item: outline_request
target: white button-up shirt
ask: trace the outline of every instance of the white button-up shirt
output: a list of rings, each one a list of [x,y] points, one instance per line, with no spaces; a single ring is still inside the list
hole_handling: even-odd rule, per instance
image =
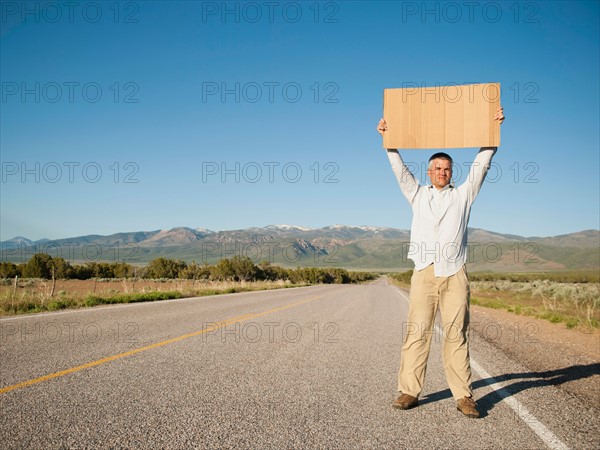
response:
[[[467,261],[467,228],[471,207],[481,187],[490,165],[491,160],[497,149],[496,147],[487,147],[480,150],[471,166],[468,177],[457,189],[450,184],[440,190],[430,185],[423,187],[406,166],[397,150],[387,150],[389,160],[402,192],[412,206],[413,215],[408,257],[414,261],[416,271],[421,270],[433,263],[435,276],[449,276],[458,272]]]

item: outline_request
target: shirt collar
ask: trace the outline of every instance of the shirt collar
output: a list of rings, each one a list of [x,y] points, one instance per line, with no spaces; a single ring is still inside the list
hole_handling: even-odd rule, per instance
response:
[[[440,190],[439,190],[432,185],[428,185],[428,188],[433,189],[434,189],[439,192],[442,192],[449,189],[453,189],[454,187],[455,186],[451,183],[450,183],[444,187]]]

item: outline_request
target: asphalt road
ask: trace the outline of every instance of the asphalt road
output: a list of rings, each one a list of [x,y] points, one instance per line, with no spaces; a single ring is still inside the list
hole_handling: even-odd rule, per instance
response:
[[[468,419],[458,412],[446,384],[441,359],[441,338],[434,338],[421,405],[410,411],[393,410],[403,328],[407,312],[407,294],[381,280],[369,285],[318,286],[95,308],[0,319],[0,447],[5,448],[109,447],[154,448],[472,448],[484,449],[599,448],[600,437],[596,409],[533,376],[530,371],[483,339],[472,338],[471,356],[473,364],[475,394],[483,414],[481,419]]]

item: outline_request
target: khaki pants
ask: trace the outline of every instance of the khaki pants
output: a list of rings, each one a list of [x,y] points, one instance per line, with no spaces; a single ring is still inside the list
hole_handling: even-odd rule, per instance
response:
[[[435,277],[432,264],[423,270],[414,272],[411,281],[409,309],[398,377],[398,391],[418,398],[423,388],[432,335],[435,333],[434,323],[438,306],[441,314],[443,334],[443,358],[446,377],[453,396],[457,400],[465,396],[472,396],[468,338],[469,310],[469,285],[466,271],[464,267],[455,274],[448,277]]]

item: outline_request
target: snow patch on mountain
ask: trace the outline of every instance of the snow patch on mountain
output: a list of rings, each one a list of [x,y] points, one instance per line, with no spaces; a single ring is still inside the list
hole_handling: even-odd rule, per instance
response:
[[[309,231],[313,230],[311,228],[293,225],[283,224],[272,224],[274,225],[269,225],[263,228],[270,229],[287,231],[298,230],[305,231]]]

